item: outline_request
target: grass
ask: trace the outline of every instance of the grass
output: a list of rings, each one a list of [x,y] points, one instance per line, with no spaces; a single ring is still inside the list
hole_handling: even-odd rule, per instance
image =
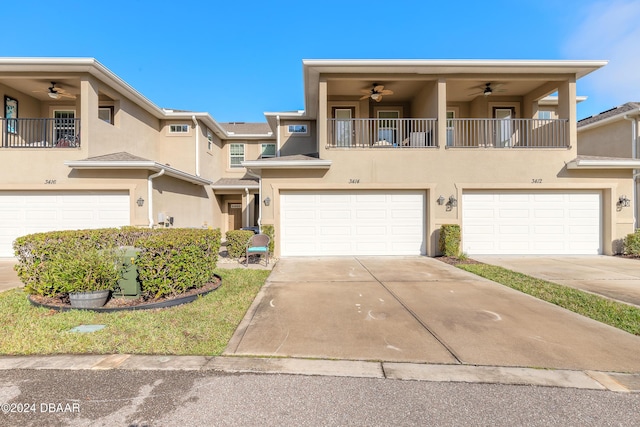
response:
[[[26,295],[20,288],[0,293],[0,323],[2,330],[0,337],[0,354],[11,355],[60,354],[161,354],[184,355],[220,355],[269,274],[266,270],[222,269],[216,272],[222,277],[222,285],[215,291],[191,303],[166,309],[101,313],[79,310],[61,312],[33,306],[27,301]],[[68,330],[82,324],[96,324],[107,325],[104,329],[91,333],[73,333]]]
[[[640,336],[640,309],[626,304],[616,302],[593,294],[539,279],[496,266],[484,264],[458,264],[457,267],[480,276],[554,304],[579,314],[636,335]]]

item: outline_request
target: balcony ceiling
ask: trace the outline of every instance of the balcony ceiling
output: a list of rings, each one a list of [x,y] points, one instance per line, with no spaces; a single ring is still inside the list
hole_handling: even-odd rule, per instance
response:
[[[468,102],[481,95],[486,83],[490,83],[495,92],[490,97],[516,97],[523,96],[541,86],[547,84],[549,80],[499,78],[501,77],[478,77],[471,79],[452,79],[447,81],[447,102]],[[358,98],[362,96],[361,89],[371,89],[374,83],[384,85],[385,89],[393,90],[394,94],[385,96],[383,101],[387,103],[400,102],[409,102],[422,90],[427,86],[435,84],[433,80],[398,80],[397,76],[393,77],[376,76],[364,79],[329,79],[328,84],[328,95],[333,98]]]

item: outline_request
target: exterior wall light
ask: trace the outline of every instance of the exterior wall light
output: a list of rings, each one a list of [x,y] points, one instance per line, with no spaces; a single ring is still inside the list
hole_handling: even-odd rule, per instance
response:
[[[267,196],[264,200],[264,202],[265,206],[269,206],[271,201],[271,199]]]
[[[138,207],[142,207],[144,204],[144,199],[141,197],[139,197],[136,202]]]
[[[443,205],[445,201],[445,199],[441,194],[440,196],[437,200],[438,205]]]
[[[622,195],[621,197],[620,195],[618,202],[617,201],[617,206],[618,208],[629,207],[630,205],[630,200],[625,196],[627,195]]]
[[[457,200],[452,194],[449,198],[448,203],[446,203],[452,207],[457,207]]]

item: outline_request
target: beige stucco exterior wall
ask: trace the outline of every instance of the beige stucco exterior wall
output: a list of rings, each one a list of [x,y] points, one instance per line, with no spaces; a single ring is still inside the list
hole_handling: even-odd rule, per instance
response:
[[[623,119],[611,123],[595,127],[580,130],[578,134],[578,154],[583,155],[612,157],[631,158],[632,154],[632,122]]]
[[[318,151],[316,142],[317,138],[316,123],[315,121],[303,120],[298,121],[292,120],[283,120],[278,129],[280,140],[280,156],[285,156],[299,154],[306,154],[313,153]],[[288,125],[297,125],[295,124],[307,125],[309,130],[308,135],[302,135],[290,134],[288,131]]]

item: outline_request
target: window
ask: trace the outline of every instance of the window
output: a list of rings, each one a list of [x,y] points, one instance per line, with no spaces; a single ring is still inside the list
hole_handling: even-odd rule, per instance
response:
[[[276,153],[276,144],[272,143],[265,143],[261,144],[261,158],[270,158],[275,157]]]
[[[188,133],[189,131],[189,125],[185,124],[177,124],[173,125],[174,124],[170,125],[170,133]]]
[[[307,135],[308,133],[308,125],[306,124],[289,124],[287,128],[287,133],[291,135]]]
[[[548,110],[539,110],[538,113],[538,119],[552,119],[552,112]]]
[[[99,107],[98,111],[98,115],[99,119],[100,119],[106,122],[106,123],[113,124],[113,112],[114,108],[110,106],[105,106],[107,107]]]
[[[244,161],[244,144],[230,144],[229,148],[230,152],[230,167],[235,168],[242,167],[241,162]]]
[[[206,132],[207,136],[207,148],[208,150],[212,150],[213,144],[213,135],[211,130],[209,129],[208,128]]]

